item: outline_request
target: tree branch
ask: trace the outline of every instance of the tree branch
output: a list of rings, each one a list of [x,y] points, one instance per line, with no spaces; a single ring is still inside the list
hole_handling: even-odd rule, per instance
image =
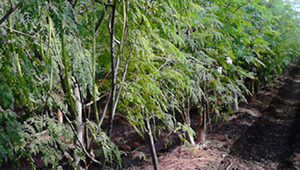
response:
[[[92,157],[92,155],[90,155],[83,145],[81,141],[80,141],[76,131],[74,127],[69,119],[65,113],[60,109],[67,121],[67,122],[71,128],[72,131],[75,136],[77,141],[78,141],[78,143],[82,149],[85,154],[94,162],[100,165],[101,165],[101,162],[100,162]]]
[[[97,24],[96,25],[95,32],[97,35],[98,31],[98,30],[104,19],[105,14],[106,10],[104,10]]]
[[[246,5],[252,1],[253,0],[248,0],[247,2],[241,5],[237,8],[236,7],[235,12],[234,10],[232,14],[235,14],[238,10]],[[229,15],[221,22],[225,23],[223,22],[227,21],[227,18],[228,20],[230,16]]]
[[[164,67],[168,64],[169,64],[170,60],[166,60],[165,63],[160,66],[157,70],[158,72]],[[152,76],[154,75],[152,73],[147,76],[153,77]]]
[[[110,31],[111,37],[110,42],[111,40],[111,68],[112,72],[111,85],[111,93],[109,103],[110,108],[109,113],[109,119],[107,131],[107,135],[109,138],[113,127],[113,121],[115,114],[114,109],[113,109],[115,104],[116,86],[116,77],[117,75],[116,64],[118,64],[118,58],[116,62],[115,64],[115,59],[116,58],[115,53],[115,41],[114,43],[115,37],[115,17],[116,7],[115,5],[111,6],[112,10],[112,11],[110,23],[111,27]],[[100,169],[103,170],[105,165],[105,157],[103,151],[102,153],[101,164],[102,164]]]
[[[3,16],[0,21],[0,25],[15,11],[21,3],[20,1],[19,3],[14,6],[16,7],[13,7],[11,0],[10,2],[11,6],[10,10],[6,13],[7,14]]]
[[[9,0],[10,4],[10,7],[13,8],[13,5],[12,0]]]
[[[42,43],[48,47],[52,50],[54,55],[58,55],[55,53],[55,50],[45,42],[38,38],[25,33],[19,31],[8,27],[6,26],[0,26],[2,27],[10,30],[16,33],[20,34],[24,36],[26,36],[33,39],[37,40],[37,41]]]
[[[77,0],[75,0],[74,4],[72,6],[74,9],[77,3]]]
[[[93,156],[88,153],[84,146],[79,140],[78,136],[74,127],[68,117],[64,112],[63,110],[59,108],[59,109],[63,115],[66,119],[68,124],[71,128],[71,129],[74,134],[76,138],[77,141],[78,139],[79,143],[79,144],[85,154],[94,162],[100,165],[101,165],[101,162],[100,162],[94,158],[93,157]],[[55,101],[55,98],[50,94],[49,93],[50,97],[54,100],[52,101]]]
[[[133,51],[133,47],[132,49],[126,61],[126,62],[122,78],[122,80],[120,81],[124,82],[126,77],[129,64],[129,62],[131,55]],[[119,89],[118,93],[116,97],[116,101],[113,108],[115,112],[120,96],[121,92],[123,88],[123,85],[121,85]]]
[[[114,42],[118,45],[122,44],[120,42],[120,41],[115,38],[114,37]]]
[[[114,4],[106,3],[102,2],[98,0],[93,0],[96,2],[102,4],[106,5],[104,6],[114,7]]]

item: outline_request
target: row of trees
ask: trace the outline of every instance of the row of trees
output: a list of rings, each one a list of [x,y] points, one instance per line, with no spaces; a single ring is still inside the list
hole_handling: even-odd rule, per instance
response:
[[[222,117],[226,114],[219,111],[223,107],[231,107],[231,103],[237,103],[237,99],[246,101],[244,96],[254,92],[254,84],[265,83],[270,81],[283,71],[291,61],[295,61],[299,54],[300,37],[299,14],[286,2],[279,0],[268,2],[261,0],[196,0],[165,0],[161,1],[143,0],[110,0],[106,1],[92,0],[71,0],[65,1],[37,0],[11,0],[0,2],[0,90],[0,124],[0,166],[9,161],[27,160],[35,168],[34,156],[39,154],[47,167],[56,167],[65,156],[74,167],[82,167],[81,161],[87,164],[89,159],[105,168],[105,162],[116,160],[121,163],[120,152],[112,141],[111,136],[116,110],[121,112],[142,136],[146,134],[150,140],[154,166],[159,169],[154,146],[153,131],[168,130],[177,134],[192,144],[205,140],[206,117]],[[190,126],[189,111],[191,107],[198,108],[199,126],[196,134]],[[178,114],[184,118],[180,121],[175,118]],[[96,147],[97,152],[96,159],[92,154]],[[65,121],[56,121],[61,115]],[[18,168],[21,164],[13,164]]]

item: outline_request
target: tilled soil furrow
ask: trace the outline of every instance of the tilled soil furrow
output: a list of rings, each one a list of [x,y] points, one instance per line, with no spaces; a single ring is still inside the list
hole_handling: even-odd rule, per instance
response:
[[[247,161],[253,162],[257,165],[256,168],[269,169],[295,169],[299,168],[297,164],[293,163],[300,160],[300,154],[296,155],[300,150],[300,144],[299,144],[300,135],[296,135],[300,128],[299,124],[300,118],[299,111],[299,104],[300,94],[299,96],[300,82],[291,78],[284,79],[284,85],[279,89],[276,98],[275,96],[266,110],[262,112],[262,116],[256,119],[256,121],[241,135],[239,139],[234,142],[232,146],[229,155],[223,160],[233,168],[252,169],[253,167],[247,167]],[[296,70],[295,74],[298,74]]]

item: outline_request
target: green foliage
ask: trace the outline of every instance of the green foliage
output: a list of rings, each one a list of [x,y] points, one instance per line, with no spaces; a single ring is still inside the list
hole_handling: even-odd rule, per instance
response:
[[[105,157],[106,157],[108,162],[111,162],[116,161],[120,166],[121,164],[121,154],[118,148],[117,147],[105,133],[100,133],[96,141],[96,145],[101,146],[103,152]]]
[[[106,157],[108,162],[117,162],[119,165],[120,167],[121,161],[121,153],[113,141],[103,132],[98,130],[98,125],[94,122],[92,122],[88,121],[88,123],[89,127],[88,127],[92,134],[94,139],[95,139],[95,143],[97,147],[96,148],[98,149],[95,149],[96,154],[100,155],[101,153],[102,152],[103,152],[105,157]]]
[[[115,53],[120,62],[118,66],[116,91],[119,92],[121,102],[117,103],[117,109],[124,114],[140,135],[144,134],[145,126],[144,121],[146,117],[151,119],[158,133],[165,129],[180,132],[187,131],[193,134],[192,130],[185,124],[178,123],[174,114],[182,114],[182,107],[190,104],[199,107],[204,100],[216,109],[215,116],[227,116],[220,112],[220,100],[226,107],[233,101],[232,92],[237,92],[241,100],[249,91],[245,84],[245,79],[253,79],[263,82],[270,81],[285,70],[290,62],[297,61],[299,54],[300,38],[299,13],[290,9],[290,5],[285,1],[275,0],[270,3],[260,0],[216,0],[206,1],[176,0],[156,1],[138,0],[130,1],[114,1],[116,6],[115,31]],[[92,101],[97,102],[101,94],[109,94],[111,85],[111,54],[110,33],[111,7],[96,2],[93,9],[92,1],[84,0],[71,5],[68,1],[54,2],[42,0],[29,0],[22,3],[0,26],[0,104],[1,108],[0,123],[1,138],[0,142],[1,164],[8,161],[15,161],[23,157],[34,163],[34,155],[40,153],[46,166],[56,167],[63,154],[61,150],[69,152],[71,149],[83,157],[87,156],[79,146],[67,147],[73,137],[69,127],[71,123],[76,126],[73,116],[70,124],[59,124],[55,120],[56,114],[54,110],[59,108],[67,115],[74,111],[76,98],[73,94],[75,84],[79,85],[83,106]],[[120,152],[98,122],[95,106],[84,124],[89,130],[105,156],[109,160],[117,159],[120,164]],[[1,2],[0,16],[4,16],[10,8],[10,2]],[[98,30],[92,31],[99,21],[103,13],[103,21],[99,26]],[[49,138],[38,135],[46,129]],[[232,65],[226,61],[228,57],[232,60]],[[224,71],[220,74],[217,70],[222,67]],[[17,4],[17,0],[11,0],[13,5]],[[64,105],[69,105],[68,110]]]
[[[20,135],[25,142],[29,145],[20,148],[22,156],[32,161],[33,161],[33,157],[41,153],[42,155],[42,159],[47,167],[51,167],[53,168],[58,166],[59,160],[61,160],[64,155],[63,151],[64,152],[67,148],[67,144],[71,143],[73,135],[68,128],[60,124],[54,119],[41,116],[38,116],[27,119],[22,126],[24,133]],[[45,132],[44,129],[48,129]],[[34,166],[34,164],[31,165]]]
[[[289,6],[280,1],[269,3],[257,0],[253,1],[246,0],[242,1],[217,1],[157,1],[153,2],[143,1],[135,1],[132,5],[127,16],[136,24],[130,28],[129,34],[134,40],[134,51],[130,60],[129,74],[125,86],[125,93],[121,96],[125,99],[120,107],[125,109],[128,114],[128,118],[136,128],[141,135],[142,133],[137,129],[144,129],[144,117],[146,116],[165,121],[166,113],[170,110],[181,112],[181,105],[190,100],[192,104],[198,105],[203,99],[208,101],[215,109],[218,115],[220,106],[217,101],[221,100],[223,104],[228,105],[233,102],[232,94],[233,90],[245,101],[244,95],[250,93],[244,83],[245,78],[263,81],[272,79],[272,75],[281,73],[293,56],[298,56],[299,49],[294,48],[293,53],[290,48],[299,45],[299,40],[287,38],[282,32],[282,28],[300,30],[297,19],[298,13],[294,11],[290,12]],[[217,94],[211,95],[204,91],[207,86]],[[223,73],[219,75],[216,71],[218,67],[223,67]],[[226,63],[226,57],[232,58],[233,64]],[[288,16],[282,16],[283,10]],[[283,53],[289,51],[289,56]],[[295,37],[295,33],[288,35]],[[288,22],[294,23],[293,27]]]
[[[7,108],[11,108],[14,100],[12,93],[9,87],[5,84],[0,83],[3,84],[0,87],[0,101],[2,108],[7,109]]]
[[[0,107],[0,113],[1,111],[0,118],[0,125],[1,123],[0,130],[0,158],[0,166],[4,164],[3,163],[17,159],[16,154],[20,153],[19,152],[20,147],[24,146],[24,142],[21,136],[19,135],[23,133],[23,131],[20,124],[17,120],[17,117],[15,113],[11,110],[4,110]]]

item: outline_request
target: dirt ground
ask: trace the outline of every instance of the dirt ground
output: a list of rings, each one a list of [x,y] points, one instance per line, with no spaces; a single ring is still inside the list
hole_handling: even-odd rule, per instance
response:
[[[156,141],[156,147],[159,157],[160,170],[178,170],[215,169],[223,170],[252,169],[300,169],[300,131],[300,109],[299,105],[300,93],[300,67],[293,66],[287,74],[279,77],[277,81],[261,89],[259,93],[255,95],[253,102],[247,105],[242,105],[237,113],[230,116],[227,122],[222,122],[215,124],[213,128],[207,131],[206,141],[195,146],[189,147],[182,144],[176,135],[170,135],[168,139],[172,140],[172,143],[166,150],[165,145],[169,142],[164,139],[168,134],[162,133],[162,137]],[[121,135],[115,141],[126,154],[123,157],[123,168],[132,169],[153,169],[151,161],[149,146],[146,140],[137,136],[132,127],[128,126],[126,131],[117,128],[114,129],[115,135]],[[127,124],[125,120],[119,118],[115,123],[123,126]],[[132,139],[129,141],[124,141],[122,136],[127,135],[126,139]]]

